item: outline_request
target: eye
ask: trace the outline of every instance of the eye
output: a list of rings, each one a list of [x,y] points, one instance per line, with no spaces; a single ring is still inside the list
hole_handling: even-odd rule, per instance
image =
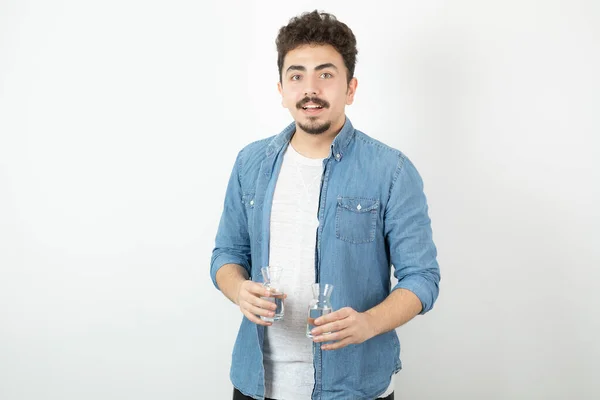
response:
[[[326,72],[322,74],[321,73],[321,77],[327,79],[331,78],[334,76],[330,73]]]
[[[301,77],[300,75],[292,75],[290,78],[290,80],[294,81],[298,81]]]

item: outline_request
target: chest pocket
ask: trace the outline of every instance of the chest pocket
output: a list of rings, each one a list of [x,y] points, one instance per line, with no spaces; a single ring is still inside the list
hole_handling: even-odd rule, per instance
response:
[[[379,200],[357,197],[344,197],[338,196],[337,200],[336,221],[336,237],[341,240],[356,244],[374,242],[379,208]]]

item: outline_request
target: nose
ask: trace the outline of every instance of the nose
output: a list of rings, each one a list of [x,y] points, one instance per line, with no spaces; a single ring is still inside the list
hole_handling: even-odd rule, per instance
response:
[[[308,97],[316,96],[318,93],[317,82],[314,77],[309,77],[307,76],[304,81],[305,82],[304,95]]]

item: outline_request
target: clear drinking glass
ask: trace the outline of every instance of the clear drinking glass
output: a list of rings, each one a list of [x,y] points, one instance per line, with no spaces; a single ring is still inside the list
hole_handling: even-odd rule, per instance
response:
[[[314,338],[310,331],[315,327],[314,323],[315,319],[332,312],[332,308],[330,298],[334,286],[330,284],[316,283],[312,284],[313,298],[308,307],[308,316],[306,332],[306,336],[309,338]]]
[[[261,270],[263,277],[263,286],[268,289],[272,294],[268,297],[262,297],[262,299],[275,303],[276,307],[275,313],[273,317],[267,317],[261,316],[260,318],[265,321],[272,322],[283,319],[284,315],[284,294],[282,284],[281,285],[282,268],[274,266],[268,266],[261,268]]]

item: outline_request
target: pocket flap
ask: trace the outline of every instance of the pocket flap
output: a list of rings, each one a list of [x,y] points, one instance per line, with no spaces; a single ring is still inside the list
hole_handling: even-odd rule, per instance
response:
[[[378,209],[379,205],[379,200],[375,199],[359,197],[346,197],[338,196],[337,199],[339,206],[347,210],[359,213],[369,212]]]

